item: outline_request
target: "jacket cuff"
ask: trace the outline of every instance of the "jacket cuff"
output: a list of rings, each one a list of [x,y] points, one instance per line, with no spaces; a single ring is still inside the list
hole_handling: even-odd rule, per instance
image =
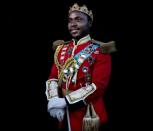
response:
[[[69,104],[73,104],[78,102],[82,100],[86,100],[84,99],[89,96],[91,94],[96,90],[96,86],[93,82],[92,84],[85,87],[83,87],[77,90],[72,92],[69,94],[65,96]]]
[[[58,85],[55,79],[50,79],[46,81],[46,90],[45,95],[46,93],[47,100],[49,100],[54,97],[58,96]]]

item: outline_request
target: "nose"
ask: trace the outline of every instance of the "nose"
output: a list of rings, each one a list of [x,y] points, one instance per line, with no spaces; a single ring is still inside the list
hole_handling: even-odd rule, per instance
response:
[[[73,27],[77,26],[76,22],[74,21],[70,23],[71,27]]]

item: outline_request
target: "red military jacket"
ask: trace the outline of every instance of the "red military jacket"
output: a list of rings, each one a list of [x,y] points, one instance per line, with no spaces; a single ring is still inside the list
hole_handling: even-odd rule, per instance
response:
[[[82,60],[79,56],[76,61],[80,61],[82,62],[78,67],[75,79],[73,79],[75,73],[72,73],[71,73],[71,77],[62,78],[59,89],[60,88],[64,91],[67,87],[70,94],[71,92],[72,96],[69,98],[73,97],[74,96],[72,92],[77,91],[83,87],[93,84],[94,86],[94,91],[88,92],[88,96],[87,94],[86,97],[82,98],[83,97],[78,95],[78,96],[77,100],[73,102],[73,99],[72,102],[68,100],[68,103],[71,105],[75,104],[82,100],[83,100],[87,103],[92,103],[95,110],[100,119],[101,124],[105,123],[107,120],[107,114],[105,109],[105,105],[103,100],[103,96],[108,84],[110,76],[111,70],[111,58],[109,53],[103,53],[102,48],[104,47],[100,47],[97,43],[93,42],[89,35],[88,35],[80,39],[76,44],[74,40],[70,41],[66,44],[60,45],[56,50],[54,58],[55,58],[55,62],[52,67],[51,70],[50,74],[49,79],[58,81],[62,75],[60,73],[65,71],[67,74],[68,70],[63,70],[62,67],[64,66],[66,67],[65,63],[67,62],[68,58],[73,58],[83,50],[85,49],[90,51],[87,54],[89,54]],[[81,131],[82,129],[83,117],[85,116],[86,110],[87,110],[85,105],[81,107],[77,107],[71,111],[71,108],[69,112],[71,129],[73,131]],[[95,49],[91,51],[87,47],[91,45],[96,45]],[[75,69],[72,68],[72,72],[74,72]],[[82,57],[85,53],[85,56],[86,54],[84,51]],[[69,93],[65,94],[63,95],[69,95],[67,94]],[[76,97],[77,94],[74,93]]]

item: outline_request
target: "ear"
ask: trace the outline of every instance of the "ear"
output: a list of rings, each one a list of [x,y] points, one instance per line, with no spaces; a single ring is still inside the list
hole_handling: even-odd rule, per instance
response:
[[[90,29],[92,26],[92,21],[90,21],[92,20],[88,21],[88,25]]]

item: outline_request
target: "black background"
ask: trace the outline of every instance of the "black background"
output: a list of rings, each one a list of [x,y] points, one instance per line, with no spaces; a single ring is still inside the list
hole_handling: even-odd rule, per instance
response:
[[[47,102],[45,94],[45,82],[47,79],[53,59],[52,42],[55,40],[60,39],[69,40],[70,38],[67,28],[67,11],[74,1],[68,0],[57,0],[52,3],[38,2],[34,3],[28,2],[19,2],[6,3],[7,23],[5,30],[6,35],[4,47],[4,52],[3,56],[5,56],[3,60],[4,67],[1,69],[5,72],[2,74],[4,81],[5,88],[4,86],[2,93],[4,102],[2,108],[5,112],[3,121],[7,123],[13,123],[12,128],[16,130],[28,129],[30,130],[42,128],[44,130],[56,130],[56,121],[50,117],[47,111]],[[142,27],[141,28],[136,24],[141,13],[135,9],[134,3],[123,2],[119,3],[110,1],[99,1],[90,0],[81,2],[87,4],[92,11],[93,9],[94,19],[93,27],[91,31],[91,36],[96,39],[102,41],[107,42],[115,39],[118,52],[112,54],[112,73],[109,85],[105,95],[105,101],[109,117],[109,121],[107,127],[108,131],[131,129],[138,129],[140,123],[144,123],[144,119],[141,118],[146,115],[143,113],[137,113],[145,106],[140,91],[144,89],[140,88],[143,71],[140,67],[139,63],[144,57],[142,51],[138,48],[143,46],[139,41],[141,37]],[[8,126],[4,128],[10,127]]]

